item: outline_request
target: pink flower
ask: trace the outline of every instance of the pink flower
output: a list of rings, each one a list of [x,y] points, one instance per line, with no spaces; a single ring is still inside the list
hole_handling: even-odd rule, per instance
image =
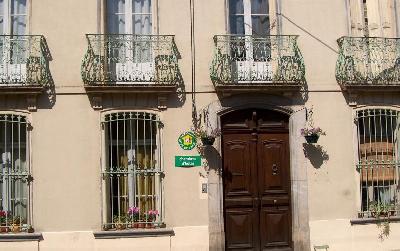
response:
[[[130,207],[128,211],[129,216],[130,215],[139,214],[140,209],[137,207]]]
[[[6,211],[2,210],[0,210],[0,217],[5,217],[7,215]]]

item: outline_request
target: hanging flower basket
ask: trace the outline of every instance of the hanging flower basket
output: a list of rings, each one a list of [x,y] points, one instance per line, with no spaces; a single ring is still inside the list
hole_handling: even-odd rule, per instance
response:
[[[201,137],[202,144],[208,146],[209,146],[213,145],[215,141],[215,137],[211,137],[209,136],[207,137]]]
[[[203,146],[212,146],[214,143],[216,138],[220,136],[221,134],[220,130],[218,129],[216,129],[208,130],[202,127],[196,127],[198,128],[194,128],[193,127],[192,132],[193,130],[197,138],[201,140]]]
[[[317,143],[318,139],[319,139],[319,135],[317,134],[311,134],[313,135],[308,135],[304,136],[306,140],[306,142],[310,144]]]
[[[305,137],[307,143],[312,144],[317,143],[318,139],[319,139],[320,135],[325,135],[325,132],[324,132],[318,127],[315,128],[313,127],[309,128],[305,128],[301,129],[301,135]]]

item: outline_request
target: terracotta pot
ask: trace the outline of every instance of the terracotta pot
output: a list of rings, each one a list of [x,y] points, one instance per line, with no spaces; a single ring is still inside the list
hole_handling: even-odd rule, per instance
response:
[[[137,228],[145,228],[146,226],[146,224],[144,223],[137,223]]]
[[[135,222],[131,224],[131,227],[134,228],[138,228],[139,224],[136,222]]]
[[[124,224],[116,223],[118,224],[115,224],[117,230],[121,230],[126,229],[126,225]]]
[[[7,226],[0,226],[0,232],[5,233],[9,232],[9,227]]]
[[[149,229],[154,228],[154,224],[152,223],[147,223],[146,225],[146,229],[147,228]]]
[[[21,232],[21,226],[19,225],[12,225],[11,227],[11,231],[15,233],[20,232]]]

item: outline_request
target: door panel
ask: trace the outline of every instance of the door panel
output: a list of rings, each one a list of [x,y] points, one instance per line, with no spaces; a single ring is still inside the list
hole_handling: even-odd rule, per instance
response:
[[[251,183],[251,164],[250,166],[251,158],[250,148],[248,140],[249,140],[248,135],[227,135],[224,141],[225,156],[229,156],[228,157],[225,162],[225,172],[226,178],[229,182],[226,183],[226,196],[243,195],[249,196],[253,193],[253,189]]]
[[[258,151],[259,169],[258,167],[260,182],[259,186],[262,194],[275,193],[288,193],[288,181],[289,176],[287,172],[288,168],[287,143],[287,134],[260,134],[258,141]]]
[[[226,249],[231,250],[239,249],[242,250],[257,250],[259,242],[257,232],[259,217],[257,208],[254,208],[255,199],[257,196],[257,190],[255,184],[251,181],[256,177],[254,173],[256,164],[254,153],[253,153],[256,148],[256,144],[252,142],[251,135],[247,134],[223,134],[224,156],[224,175],[225,221],[226,243]]]
[[[226,241],[229,245],[227,247],[228,250],[234,249],[247,250],[254,250],[254,245],[256,236],[257,226],[258,211],[252,208],[242,209],[236,208],[238,209],[227,209],[225,215]]]
[[[291,238],[290,217],[289,207],[265,207],[261,209],[260,216],[260,224],[261,240],[261,244],[262,250],[269,250],[275,248],[272,250],[292,250],[290,247]]]

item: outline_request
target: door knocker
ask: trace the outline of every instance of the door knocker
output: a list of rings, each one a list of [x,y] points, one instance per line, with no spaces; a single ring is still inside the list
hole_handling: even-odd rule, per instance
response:
[[[278,173],[278,168],[276,164],[273,164],[272,167],[272,175],[277,175],[278,174],[277,171]]]

